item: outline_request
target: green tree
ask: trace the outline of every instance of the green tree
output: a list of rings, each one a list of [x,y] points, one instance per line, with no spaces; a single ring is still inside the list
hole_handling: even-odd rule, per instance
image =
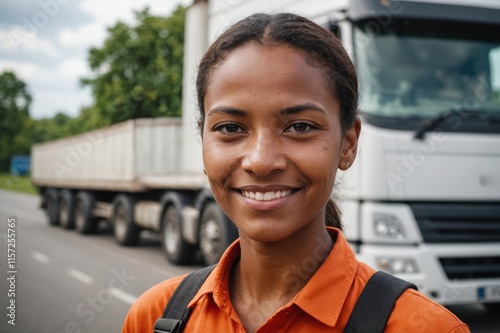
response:
[[[93,74],[91,78],[82,78],[81,83],[85,86],[90,86],[94,99],[94,104],[90,109],[99,114],[100,125],[106,125],[129,119],[143,117],[180,116],[181,112],[182,78],[182,68],[185,8],[179,6],[168,18],[152,16],[147,9],[136,13],[137,25],[129,26],[121,22],[108,29],[108,36],[101,48],[92,48],[89,53],[88,61]],[[89,113],[88,109],[85,120],[96,121]]]
[[[20,149],[16,144],[23,133],[26,122],[29,120],[29,109],[32,99],[26,84],[21,80],[10,70],[0,74],[0,171],[8,171],[11,156],[15,154],[24,154],[29,153],[29,148],[23,145]]]
[[[29,154],[33,144],[72,135],[77,133],[76,126],[76,120],[60,112],[52,118],[33,119],[29,118],[25,119],[23,127],[18,136],[17,134],[13,140],[14,152],[16,154]]]

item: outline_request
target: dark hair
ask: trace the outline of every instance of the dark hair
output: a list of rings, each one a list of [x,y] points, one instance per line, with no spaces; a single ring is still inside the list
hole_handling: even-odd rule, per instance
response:
[[[228,54],[237,48],[252,42],[265,46],[280,44],[288,45],[304,52],[308,62],[312,66],[323,69],[325,82],[332,93],[339,101],[341,113],[341,127],[343,135],[352,127],[356,120],[358,105],[358,81],[354,66],[338,38],[332,33],[306,18],[291,13],[269,14],[258,13],[250,16],[236,23],[218,37],[215,42],[211,45],[201,60],[198,71],[196,83],[201,129],[203,128],[205,110],[204,101],[211,74],[223,61]],[[326,224],[340,228],[340,213],[334,201],[330,199],[327,205],[325,217]]]

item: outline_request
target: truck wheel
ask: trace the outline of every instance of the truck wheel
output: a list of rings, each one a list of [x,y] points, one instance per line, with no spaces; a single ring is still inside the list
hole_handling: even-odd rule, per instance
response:
[[[59,215],[60,225],[65,229],[74,229],[74,218],[75,214],[74,201],[74,195],[72,191],[66,190],[61,190],[59,197]]]
[[[189,264],[192,260],[196,251],[196,247],[188,243],[183,239],[182,232],[182,213],[173,205],[169,205],[166,210],[162,220],[162,230],[161,237],[163,250],[167,258],[172,264],[183,265]]]
[[[483,303],[483,304],[490,313],[496,314],[500,313],[500,303]]]
[[[55,189],[48,189],[46,192],[46,206],[47,204],[46,213],[47,211],[49,225],[54,226],[60,225],[59,224],[59,204],[58,191]]]
[[[77,193],[75,200],[75,227],[77,231],[82,234],[91,234],[96,233],[98,224],[98,220],[91,214],[94,206],[95,200],[93,193],[83,191]]]
[[[134,222],[134,201],[129,195],[120,195],[115,199],[113,211],[113,229],[115,238],[119,244],[126,246],[133,246],[138,243],[140,234],[140,229]]]
[[[209,202],[205,207],[202,214],[200,226],[200,246],[202,257],[207,265],[212,265],[218,262],[223,253],[226,249],[238,236],[237,229],[215,202]]]

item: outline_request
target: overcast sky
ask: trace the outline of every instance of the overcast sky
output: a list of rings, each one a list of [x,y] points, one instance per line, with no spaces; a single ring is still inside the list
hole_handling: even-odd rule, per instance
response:
[[[102,0],[0,0],[0,73],[10,69],[27,84],[33,99],[30,115],[34,118],[50,117],[60,111],[72,116],[78,115],[81,106],[91,104],[90,90],[79,87],[79,78],[90,74],[87,64],[88,49],[93,46],[101,46],[106,36],[106,28],[113,25],[119,20],[129,23],[134,23],[134,10],[141,10],[149,5],[152,14],[168,16],[177,4],[190,4],[193,0],[122,0],[118,1]]]

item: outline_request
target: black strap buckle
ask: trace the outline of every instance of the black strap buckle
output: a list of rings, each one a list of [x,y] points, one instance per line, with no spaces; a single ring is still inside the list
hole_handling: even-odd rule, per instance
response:
[[[159,318],[156,322],[154,328],[154,333],[178,333],[183,323],[182,320],[178,320],[165,318]]]

